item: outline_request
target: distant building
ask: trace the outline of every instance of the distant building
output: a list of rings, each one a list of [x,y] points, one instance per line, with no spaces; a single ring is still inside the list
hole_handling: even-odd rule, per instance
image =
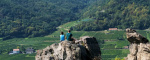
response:
[[[124,46],[124,49],[129,49],[129,46]]]
[[[18,49],[13,49],[13,53],[16,54],[20,53],[20,50]]]
[[[118,30],[118,28],[109,28],[109,30],[112,30],[110,31],[114,30]]]
[[[26,50],[26,54],[30,54],[34,53],[34,49],[32,48],[27,48]]]
[[[12,49],[14,50],[10,52],[9,55],[15,54],[19,54],[20,52],[20,50],[18,49]]]

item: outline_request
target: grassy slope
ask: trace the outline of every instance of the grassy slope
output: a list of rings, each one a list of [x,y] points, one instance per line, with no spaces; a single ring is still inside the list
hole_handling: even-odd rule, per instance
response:
[[[115,58],[116,57],[117,57],[121,58],[126,57],[129,52],[129,50],[127,49],[120,49],[124,47],[122,46],[126,46],[129,45],[129,44],[125,37],[126,37],[125,35],[125,31],[72,31],[73,37],[80,39],[79,38],[79,37],[84,36],[91,36],[96,37],[98,41],[101,48],[102,54],[102,56],[103,60],[111,60]],[[74,22],[69,22],[65,24],[58,27],[57,26],[58,30],[59,31],[56,31],[52,34],[44,37],[28,38],[16,38],[9,40],[5,41],[1,41],[0,44],[0,49],[12,49],[17,47],[18,46],[24,46],[25,48],[30,47],[32,47],[36,49],[42,49],[46,47],[47,46],[51,45],[53,43],[58,43],[59,41],[59,36],[61,31],[65,32],[66,34],[67,32],[67,31],[70,27],[75,25],[80,24],[81,20],[80,22],[78,21],[72,21]],[[0,60],[21,60],[19,59],[24,60],[35,60],[35,57],[34,59],[35,54],[22,54],[12,55],[8,55],[7,52],[4,53],[0,55]],[[150,33],[149,33],[146,31],[137,31],[146,37],[149,38]],[[110,41],[105,41],[108,40]],[[103,42],[105,43],[102,43]]]

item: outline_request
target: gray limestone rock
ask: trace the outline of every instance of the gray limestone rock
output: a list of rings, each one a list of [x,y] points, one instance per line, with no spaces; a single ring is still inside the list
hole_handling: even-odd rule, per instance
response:
[[[138,33],[137,34],[136,30],[132,29],[128,29],[130,28],[126,29],[127,40],[131,43],[137,43],[137,44],[141,43],[145,43],[149,42],[148,39],[147,39]]]
[[[35,55],[35,60],[101,60],[101,56],[99,55],[101,55],[100,48],[96,39],[97,38],[91,37],[86,36],[84,37],[79,38],[82,40],[75,40],[78,42],[73,43],[75,42],[69,41],[63,41],[57,44],[57,43],[51,45],[42,50],[38,50],[36,56]]]
[[[128,54],[128,56],[124,59],[127,60],[150,60],[150,45],[148,41],[148,39],[147,39],[141,35],[136,32],[135,30],[131,29],[126,29],[127,38],[130,43],[130,49],[129,47],[130,54]]]

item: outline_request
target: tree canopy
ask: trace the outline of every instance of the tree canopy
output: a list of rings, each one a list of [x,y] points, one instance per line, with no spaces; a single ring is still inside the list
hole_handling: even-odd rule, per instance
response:
[[[82,16],[82,18],[88,18],[86,17],[91,18],[95,20],[88,22],[83,22],[83,23],[78,25],[74,27],[71,28],[74,30],[80,30],[91,31],[104,30],[110,28],[116,28],[123,29],[127,28],[142,29],[140,30],[149,28],[150,24],[149,25],[150,21],[150,5],[149,7],[150,3],[149,4],[150,0],[104,0],[106,1],[102,0],[96,3],[92,4]]]
[[[55,31],[56,31],[56,27],[67,22],[72,21],[79,19],[83,9],[86,7],[91,3],[92,3],[92,0],[0,0],[0,38],[5,38],[3,39],[18,37],[30,37],[43,36],[51,33]]]

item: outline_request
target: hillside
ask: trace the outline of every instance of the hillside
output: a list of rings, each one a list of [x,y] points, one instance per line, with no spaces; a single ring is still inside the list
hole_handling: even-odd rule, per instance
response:
[[[132,28],[141,29],[143,30],[137,30],[136,31],[140,33],[143,36],[150,40],[150,32],[148,28],[149,28],[150,23],[149,18],[150,20],[150,13],[149,0],[1,0],[0,3],[0,60],[35,60],[35,53],[31,54],[23,54],[28,47],[31,47],[36,50],[42,49],[54,43],[59,43],[60,33],[62,31],[66,34],[69,29],[72,29],[71,33],[73,34],[73,37],[79,40],[80,37],[86,36],[95,37],[98,42],[101,49],[102,55],[101,53],[102,60],[107,60],[124,59],[125,56],[126,58],[128,53],[129,55],[129,48],[128,50],[129,43],[126,38],[125,29],[129,27]],[[23,53],[19,54],[9,55],[9,54],[13,49],[17,49],[18,48]],[[115,28],[113,27],[119,28],[119,30],[112,31],[106,30],[109,28]],[[144,30],[142,29],[146,29],[148,30]],[[94,2],[97,1],[96,3]],[[13,39],[8,39],[11,38]]]
[[[149,4],[150,0],[107,0],[103,1],[98,1],[97,3],[91,5],[87,10],[82,16],[82,18],[88,18],[86,17],[94,19],[96,19],[92,22],[83,22],[83,23],[78,25],[74,27],[72,27],[72,30],[77,30],[94,31],[104,30],[109,28],[113,28],[116,27],[114,28],[124,29],[128,28],[141,29],[141,30],[146,29],[150,27],[150,20],[149,22],[150,16],[150,5],[149,7],[150,3]],[[104,3],[105,1],[105,4],[103,5],[101,5],[102,2]]]
[[[56,29],[58,30],[53,33],[49,35],[42,37],[26,38],[15,38],[4,41],[1,41],[1,38],[0,41],[0,60],[2,59],[3,60],[21,60],[19,59],[28,60],[35,60],[35,54],[20,54],[12,55],[8,55],[9,52],[18,47],[19,47],[19,50],[20,48],[23,53],[25,51],[22,49],[25,49],[29,47],[33,47],[36,50],[42,49],[54,43],[59,43],[59,36],[61,31],[65,32],[66,33],[67,33],[67,29],[70,29],[70,27],[77,25],[83,22],[88,19],[84,19],[80,21],[75,21],[69,22],[60,26],[58,26],[62,28],[58,28]],[[121,59],[127,56],[128,53],[129,55],[129,50],[125,48],[124,47],[124,46],[128,46],[129,44],[126,38],[126,35],[124,30],[120,30],[122,31],[74,31],[70,32],[72,33],[74,38],[78,39],[83,36],[88,36],[95,37],[97,40],[101,49],[102,54],[101,55],[103,60],[111,60],[117,58],[121,58]],[[137,30],[140,34],[149,39],[150,39],[149,36],[150,35],[149,31],[141,30]],[[87,20],[86,22],[88,22]]]
[[[64,0],[66,1],[58,0],[57,1],[51,0],[1,0],[0,3],[0,38],[4,39],[5,40],[10,38],[21,37],[31,37],[44,36],[49,34],[55,31],[56,31],[56,27],[62,24],[66,23],[70,21],[78,20],[83,12],[84,8],[88,6],[96,0]]]

